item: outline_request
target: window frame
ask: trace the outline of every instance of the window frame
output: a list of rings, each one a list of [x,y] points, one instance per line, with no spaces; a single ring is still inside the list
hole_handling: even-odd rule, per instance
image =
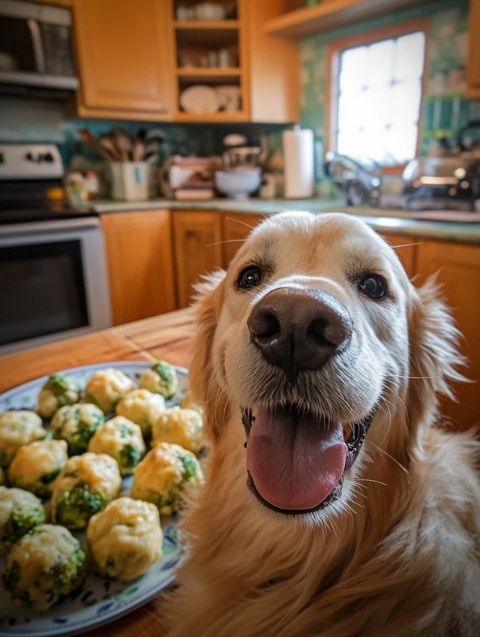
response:
[[[422,31],[425,37],[425,46],[421,87],[420,109],[417,126],[417,135],[415,151],[418,156],[420,145],[420,132],[423,126],[423,105],[428,79],[429,57],[429,44],[430,22],[428,18],[420,18],[379,28],[333,41],[327,45],[327,88],[325,122],[325,152],[336,151],[336,140],[339,85],[339,67],[341,53],[347,49],[370,44],[391,38],[395,38],[415,32]],[[406,163],[382,167],[382,174],[401,174]]]

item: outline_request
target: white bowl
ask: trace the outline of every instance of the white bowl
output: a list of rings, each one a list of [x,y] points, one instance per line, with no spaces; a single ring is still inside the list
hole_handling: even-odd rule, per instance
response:
[[[219,4],[208,2],[204,2],[204,3],[196,5],[195,12],[197,20],[205,21],[206,20],[223,20],[225,17],[225,10],[223,6]]]
[[[217,171],[215,174],[215,183],[218,190],[230,197],[237,199],[241,199],[246,198],[260,187],[261,179],[261,170],[258,168],[251,170],[225,171]]]

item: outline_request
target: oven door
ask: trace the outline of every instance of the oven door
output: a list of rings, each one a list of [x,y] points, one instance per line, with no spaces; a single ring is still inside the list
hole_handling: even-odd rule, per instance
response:
[[[62,220],[0,226],[0,354],[64,337],[80,334],[111,325],[108,283],[102,232],[97,218]]]

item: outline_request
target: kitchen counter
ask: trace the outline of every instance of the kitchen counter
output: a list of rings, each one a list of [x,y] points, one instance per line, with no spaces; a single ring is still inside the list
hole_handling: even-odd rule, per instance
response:
[[[142,202],[117,202],[103,199],[93,203],[94,211],[100,215],[113,212],[149,210],[165,210],[212,211],[268,215],[286,211],[307,211],[316,214],[325,214],[331,212],[347,213],[359,217],[377,231],[417,237],[465,243],[480,244],[480,223],[421,220],[415,218],[415,213],[398,209],[384,209],[369,207],[347,207],[342,201],[336,200],[312,199],[290,200],[283,199],[265,200],[252,198],[240,200],[224,199],[181,201],[162,199],[154,199]]]
[[[97,363],[123,360],[150,361],[162,359],[181,366],[188,366],[190,359],[190,345],[194,327],[193,313],[190,309],[175,312],[73,338],[7,355],[0,356],[0,392],[33,379],[65,368]],[[161,633],[158,620],[154,617],[155,606],[159,602],[152,601],[120,619],[92,631],[81,633],[89,637],[130,637],[134,634],[138,637],[147,637]]]

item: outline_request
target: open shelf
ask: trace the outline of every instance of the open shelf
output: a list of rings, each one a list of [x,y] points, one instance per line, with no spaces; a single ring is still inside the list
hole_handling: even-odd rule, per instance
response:
[[[237,20],[201,21],[197,20],[190,20],[186,21],[174,21],[174,29],[179,30],[230,30],[239,28],[239,21]]]
[[[176,73],[179,78],[192,79],[213,79],[211,80],[220,79],[224,80],[230,78],[235,78],[241,75],[241,69],[237,67],[227,68],[222,68],[208,67],[204,68],[190,67],[184,67],[182,68],[177,68]]]
[[[191,112],[178,111],[175,115],[175,121],[180,121],[198,123],[202,122],[206,123],[219,122],[232,122],[247,121],[247,115],[244,111],[228,112],[222,111],[209,114],[208,113],[202,114],[191,113]]]
[[[350,25],[361,20],[368,19],[397,10],[422,3],[425,0],[324,0],[320,4],[310,7],[305,7],[283,13],[267,22],[264,29],[268,34],[292,38],[299,38]]]

